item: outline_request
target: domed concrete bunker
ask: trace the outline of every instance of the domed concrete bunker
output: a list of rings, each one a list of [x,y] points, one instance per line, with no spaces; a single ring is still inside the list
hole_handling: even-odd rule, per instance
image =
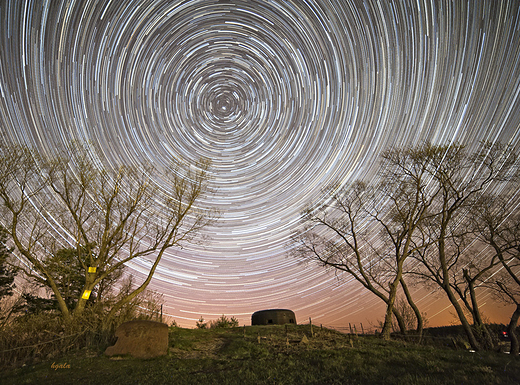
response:
[[[292,324],[296,324],[296,318],[294,312],[290,310],[286,309],[271,309],[265,310],[258,311],[252,314],[252,325],[277,325]]]

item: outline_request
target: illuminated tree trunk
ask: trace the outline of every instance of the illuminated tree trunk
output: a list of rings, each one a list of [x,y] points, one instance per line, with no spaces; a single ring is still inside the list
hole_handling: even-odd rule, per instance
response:
[[[401,274],[398,274],[394,281],[390,284],[390,289],[389,296],[387,304],[387,311],[386,309],[384,324],[381,333],[381,337],[386,340],[389,340],[392,330],[392,314],[399,314],[396,317],[401,331],[404,335],[406,332],[406,326],[404,321],[400,313],[395,310],[394,307],[397,294],[397,289],[401,278]]]
[[[470,294],[471,304],[471,312],[474,320],[474,324],[476,328],[478,328],[479,332],[484,339],[486,349],[493,349],[495,345],[492,340],[491,336],[485,324],[482,319],[476,298],[476,294],[474,286],[475,282],[474,280],[470,278],[468,271],[464,269],[463,273],[468,285],[469,290]]]
[[[408,303],[411,307],[414,312],[417,322],[417,324],[416,331],[419,336],[420,340],[422,337],[423,330],[424,326],[424,323],[422,315],[420,311],[415,303],[403,278],[401,278],[400,282]]]
[[[508,325],[507,330],[509,336],[511,341],[510,355],[516,358],[520,357],[519,356],[519,343],[518,338],[516,334],[516,329],[520,315],[520,303],[517,303],[517,307],[512,316]]]
[[[473,350],[477,351],[480,350],[480,346],[478,342],[475,337],[470,325],[465,316],[463,310],[458,301],[451,288],[449,280],[449,276],[445,253],[445,232],[443,228],[441,231],[441,236],[439,242],[439,259],[441,264],[443,279],[441,286],[447,295],[451,303],[455,310],[471,346]]]

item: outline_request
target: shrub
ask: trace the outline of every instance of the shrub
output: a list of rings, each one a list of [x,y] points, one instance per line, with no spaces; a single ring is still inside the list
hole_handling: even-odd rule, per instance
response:
[[[51,359],[69,351],[77,351],[84,349],[100,353],[115,342],[114,331],[121,323],[136,319],[144,319],[159,320],[160,314],[160,303],[161,297],[153,292],[146,291],[126,305],[110,319],[105,318],[111,301],[95,302],[87,306],[81,316],[74,316],[72,322],[65,323],[60,313],[54,309],[52,310],[39,309],[33,312],[26,311],[0,328],[0,369],[34,363],[47,359]]]
[[[213,329],[216,328],[227,328],[238,327],[239,323],[237,319],[235,317],[231,317],[231,319],[229,319],[224,315],[221,316],[221,317],[216,320],[210,321],[209,326],[209,328]]]
[[[204,318],[201,316],[199,320],[196,323],[196,327],[199,329],[206,329],[207,327],[207,322],[205,322]]]

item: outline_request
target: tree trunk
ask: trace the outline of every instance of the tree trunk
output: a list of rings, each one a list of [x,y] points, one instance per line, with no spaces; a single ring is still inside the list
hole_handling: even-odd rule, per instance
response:
[[[420,311],[414,302],[406,284],[403,278],[401,278],[400,282],[404,292],[409,305],[410,305],[413,310],[416,317],[417,322],[417,326],[416,331],[419,336],[419,343],[421,340],[424,326],[424,322],[421,314]]]
[[[384,322],[383,327],[381,333],[381,337],[385,340],[389,340],[390,338],[392,326],[392,307],[389,306],[391,305],[387,305],[387,310],[386,310]]]
[[[488,330],[481,317],[477,301],[476,296],[474,285],[474,281],[470,277],[467,270],[463,270],[464,277],[467,281],[470,294],[471,304],[471,310],[473,317],[474,321],[474,325],[477,327],[479,332],[483,338],[485,344],[485,348],[489,350],[493,350],[495,346]]]
[[[447,286],[443,285],[442,287],[446,293],[452,305],[455,309],[464,331],[465,331],[467,337],[472,349],[476,351],[480,350],[480,345],[475,337],[470,325],[466,318],[462,309],[455,296],[448,285]]]
[[[480,335],[484,340],[485,348],[491,350],[495,349],[495,344],[494,344],[488,329],[482,320],[478,306],[477,300],[477,296],[475,292],[475,282],[469,275],[468,270],[463,269],[464,278],[468,284],[469,291],[469,295],[471,300],[471,306],[468,306],[469,311],[470,310],[473,317],[473,322],[475,326],[478,330]]]
[[[92,291],[94,287],[93,283],[94,283],[96,277],[95,273],[88,273],[87,271],[85,279],[85,284],[82,293],[80,293],[80,296],[76,305],[73,313],[74,317],[81,316],[85,308],[88,298],[84,298],[84,295],[85,291]]]
[[[439,260],[442,272],[442,280],[440,285],[447,295],[453,307],[455,308],[457,315],[466,334],[472,349],[476,351],[480,350],[479,344],[475,337],[470,325],[467,320],[461,307],[451,289],[449,280],[448,265],[446,261],[445,247],[446,229],[451,217],[451,213],[443,213],[443,217],[441,227],[441,231],[438,242]]]
[[[396,319],[400,330],[402,334],[406,334],[407,330],[406,324],[402,315],[394,306],[392,310],[394,315]]]
[[[511,341],[510,355],[516,358],[519,356],[519,343],[518,338],[516,335],[516,328],[518,321],[520,317],[520,303],[518,303],[516,309],[511,317],[510,323],[507,328],[507,331]]]
[[[381,333],[381,337],[386,340],[389,340],[392,329],[392,315],[394,312],[394,305],[397,293],[397,288],[400,278],[396,278],[390,285],[390,289],[389,294],[387,305],[387,311],[386,309],[384,324]],[[406,326],[404,326],[404,329],[406,332]],[[404,325],[404,321],[403,324]]]

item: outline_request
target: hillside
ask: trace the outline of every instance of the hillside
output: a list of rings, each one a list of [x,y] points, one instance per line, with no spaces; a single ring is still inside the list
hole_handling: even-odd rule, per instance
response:
[[[520,360],[501,353],[491,352],[471,353],[452,344],[420,345],[403,341],[383,341],[374,336],[350,336],[333,330],[317,328],[311,329],[309,325],[287,326],[257,326],[210,330],[171,328],[169,339],[170,347],[168,355],[157,359],[141,360],[124,357],[109,359],[100,352],[84,351],[54,360],[20,368],[1,375],[1,384],[67,384],[71,383],[92,384],[195,384],[369,384],[507,384],[520,383]]]

